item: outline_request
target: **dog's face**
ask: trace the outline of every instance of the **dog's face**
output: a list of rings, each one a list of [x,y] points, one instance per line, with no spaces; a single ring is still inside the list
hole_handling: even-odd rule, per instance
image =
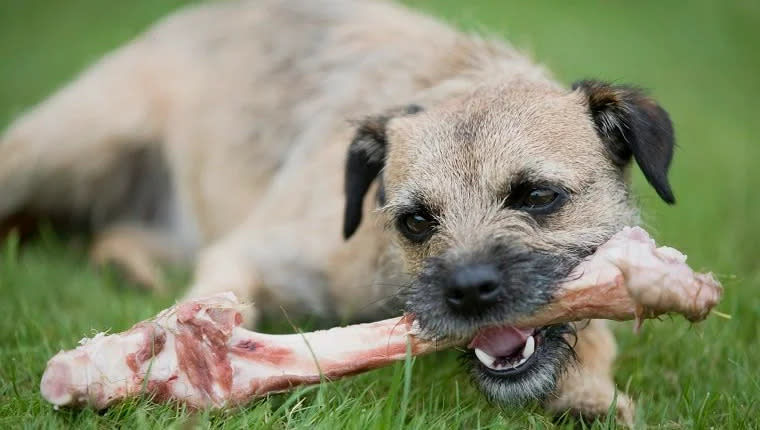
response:
[[[503,403],[542,397],[553,390],[559,375],[572,354],[567,325],[544,327],[513,327],[509,323],[533,312],[550,301],[556,288],[582,259],[590,254],[620,228],[635,221],[636,214],[630,203],[624,169],[633,155],[652,184],[666,201],[674,201],[666,177],[673,149],[672,129],[666,113],[636,90],[587,81],[579,83],[573,91],[514,83],[485,84],[471,92],[432,106],[416,107],[369,119],[360,127],[349,152],[346,180],[347,203],[344,232],[348,238],[360,223],[362,198],[374,177],[381,176],[380,209],[402,254],[411,281],[403,296],[407,311],[415,314],[425,334],[469,339],[474,376],[488,397]]]

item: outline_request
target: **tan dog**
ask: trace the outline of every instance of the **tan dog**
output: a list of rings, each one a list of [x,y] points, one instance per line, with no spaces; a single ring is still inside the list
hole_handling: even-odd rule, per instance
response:
[[[180,11],[90,68],[83,75],[13,123],[0,141],[0,217],[22,212],[59,216],[94,230],[93,259],[122,265],[135,280],[155,288],[161,286],[160,264],[169,261],[198,261],[190,297],[230,290],[277,316],[280,308],[332,317],[364,319],[411,310],[430,334],[475,336],[499,344],[519,342],[505,357],[472,353],[474,377],[488,397],[505,404],[539,397],[550,409],[594,416],[606,413],[616,393],[610,371],[616,348],[611,332],[599,320],[580,326],[575,343],[570,325],[524,329],[482,330],[487,326],[530,312],[550,300],[554,286],[581,260],[623,226],[637,222],[625,176],[632,155],[664,200],[674,201],[666,176],[674,145],[668,114],[637,90],[586,80],[567,90],[505,43],[464,35],[438,22],[392,4],[338,0],[288,2],[272,1],[214,3]],[[622,394],[617,399],[618,416],[630,423],[633,404]],[[579,361],[569,367],[573,350]]]

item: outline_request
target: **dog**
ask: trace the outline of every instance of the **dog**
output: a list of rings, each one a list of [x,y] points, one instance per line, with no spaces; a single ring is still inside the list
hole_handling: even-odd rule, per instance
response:
[[[473,377],[487,398],[506,405],[539,398],[550,411],[572,411],[586,417],[604,416],[615,398],[618,418],[630,424],[634,405],[629,397],[616,391],[610,370],[617,350],[612,333],[602,321],[525,329],[498,325],[530,313],[550,301],[554,289],[578,263],[625,225],[637,224],[639,216],[629,190],[630,165],[634,159],[654,189],[668,203],[675,202],[667,177],[675,143],[669,115],[640,89],[586,79],[566,88],[541,67],[505,42],[463,34],[434,19],[387,2],[339,0],[302,1],[244,0],[197,5],[174,13],[131,42],[104,57],[69,84],[13,122],[0,139],[0,216],[7,218],[22,213],[47,216],[93,232],[92,260],[119,265],[136,283],[162,289],[161,265],[172,262],[195,264],[194,279],[185,297],[197,297],[228,290],[257,305],[257,311],[281,316],[280,309],[347,321],[368,320],[405,311],[414,313],[426,334],[513,342],[511,355],[522,353],[529,357],[492,357],[484,348],[469,352]]]

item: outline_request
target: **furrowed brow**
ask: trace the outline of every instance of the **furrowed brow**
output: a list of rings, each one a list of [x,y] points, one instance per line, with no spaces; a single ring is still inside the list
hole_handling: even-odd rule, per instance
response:
[[[424,212],[432,216],[437,216],[440,212],[438,206],[433,204],[422,192],[408,192],[387,201],[386,204],[379,208],[378,211],[392,216],[398,216],[407,214]]]

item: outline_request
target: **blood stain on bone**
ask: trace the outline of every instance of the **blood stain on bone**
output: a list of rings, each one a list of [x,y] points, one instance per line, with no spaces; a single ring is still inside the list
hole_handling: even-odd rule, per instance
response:
[[[240,342],[235,349],[229,351],[233,354],[244,357],[247,359],[254,360],[261,363],[267,363],[276,366],[283,366],[293,362],[295,358],[291,348],[278,346],[272,342],[256,341],[251,339],[247,339]]]
[[[154,330],[153,326],[146,323],[140,327],[136,327],[144,331],[147,340],[138,351],[128,354],[126,358],[126,362],[129,368],[134,372],[138,372],[143,364],[151,358],[158,354],[162,351],[166,341],[166,334],[162,331]]]

